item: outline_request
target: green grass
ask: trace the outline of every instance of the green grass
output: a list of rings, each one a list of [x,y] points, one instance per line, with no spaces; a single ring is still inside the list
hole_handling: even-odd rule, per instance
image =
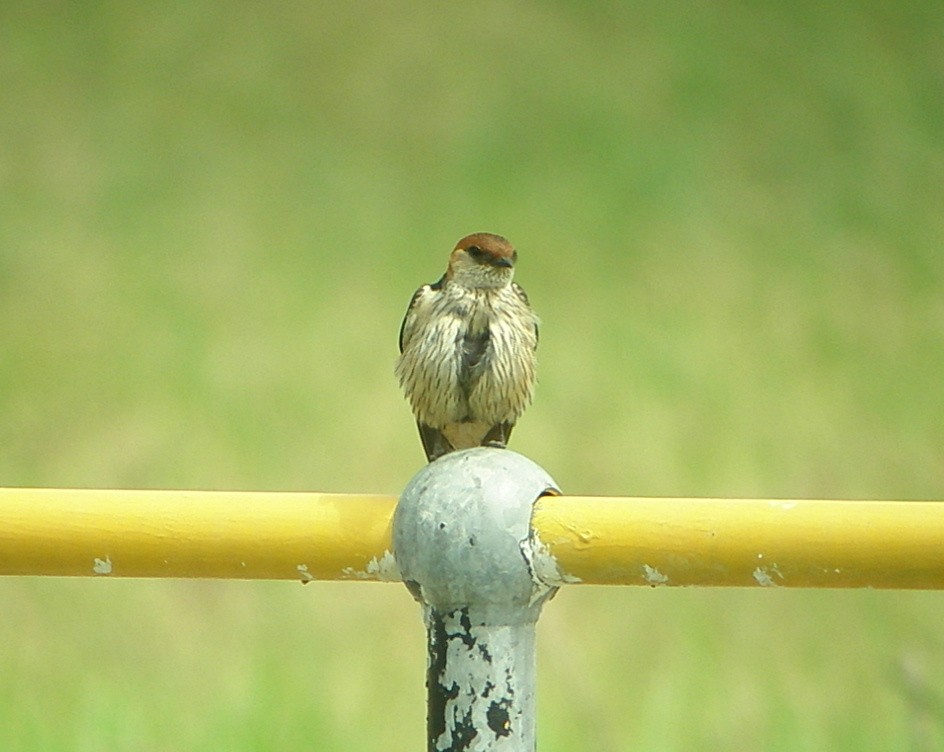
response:
[[[519,277],[543,319],[538,399],[516,429],[513,447],[540,462],[572,494],[944,499],[944,52],[944,9],[918,1],[873,8],[845,2],[736,5],[496,2],[475,5],[290,3],[264,9],[213,3],[4,5],[0,21],[0,485],[263,489],[398,492],[421,464],[420,443],[392,375],[400,317],[415,286],[438,277],[454,240],[476,229],[505,233],[521,250]],[[0,748],[7,750],[415,750],[422,745],[424,641],[417,607],[397,585],[123,582],[12,579],[0,583]],[[543,750],[929,750],[944,747],[944,603],[937,593],[699,591],[571,588],[549,604],[539,626],[540,744]]]

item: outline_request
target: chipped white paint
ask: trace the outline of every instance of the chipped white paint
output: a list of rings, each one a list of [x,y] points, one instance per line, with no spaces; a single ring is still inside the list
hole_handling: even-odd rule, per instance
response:
[[[309,570],[308,565],[304,564],[300,564],[295,568],[299,573],[301,581],[304,582],[309,582],[315,580],[315,578]]]
[[[645,579],[647,583],[653,586],[667,584],[669,581],[669,577],[658,570],[657,568],[644,564],[643,566]]]
[[[106,556],[105,559],[94,558],[93,567],[93,572],[98,575],[107,575],[112,573],[112,563],[109,557]]]
[[[386,549],[380,559],[373,557],[367,566],[367,574],[380,581],[389,582],[395,582],[403,580],[393,552]]]
[[[534,624],[501,626],[472,626],[466,609],[458,609],[441,617],[441,631],[446,638],[444,667],[440,674],[429,677],[445,691],[444,728],[432,742],[435,750],[468,749],[484,752],[515,751],[526,748],[530,729],[532,738],[534,720],[522,717],[529,705],[523,694],[533,690],[534,664],[526,658],[534,649]],[[461,746],[471,731],[475,734],[470,746]]]
[[[756,567],[752,574],[756,582],[763,587],[777,587],[780,583],[774,577],[781,581],[784,579],[776,564],[766,567]]]
[[[549,548],[540,538],[536,530],[528,538],[519,542],[522,553],[536,582],[549,586],[555,587],[565,584],[576,584],[582,582],[581,578],[568,574],[561,569],[555,556],[551,553]]]
[[[389,582],[400,582],[402,578],[393,553],[387,549],[380,558],[372,557],[363,570],[352,567],[344,567],[341,571],[345,578],[365,581],[366,580]]]

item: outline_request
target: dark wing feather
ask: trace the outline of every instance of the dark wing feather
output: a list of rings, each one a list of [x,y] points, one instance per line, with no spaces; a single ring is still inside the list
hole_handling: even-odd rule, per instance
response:
[[[423,293],[426,289],[435,290],[441,290],[445,279],[445,275],[436,282],[426,285],[415,291],[411,299],[406,312],[401,322],[401,326],[399,332],[399,350],[402,354],[404,344],[403,339],[406,322],[409,316],[411,311],[417,300]]]
[[[512,287],[514,291],[523,303],[524,302],[530,309],[530,303],[527,295],[522,287],[516,283],[512,283]],[[535,324],[534,330],[535,332],[535,341],[537,345],[539,338],[539,328],[536,322]]]
[[[441,431],[425,424],[417,422],[417,425],[424,451],[429,462],[433,461],[455,449],[445,437]]]
[[[512,422],[507,422],[503,423],[499,423],[492,427],[489,431],[483,438],[481,444],[483,446],[489,446],[506,447],[510,435],[515,424]]]

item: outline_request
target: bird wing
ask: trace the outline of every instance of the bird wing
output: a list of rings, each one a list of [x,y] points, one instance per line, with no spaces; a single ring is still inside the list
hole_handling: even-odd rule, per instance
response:
[[[512,284],[512,288],[521,301],[530,309],[530,303],[527,295],[523,288],[518,284],[513,282]],[[539,327],[537,317],[535,316],[534,330],[535,336],[535,350],[539,339]]]
[[[414,292],[402,321],[399,333],[399,352],[403,352],[409,322],[414,307],[419,299],[425,294],[430,291],[437,291],[441,289],[445,279],[445,275],[436,282],[422,286]]]
[[[446,454],[456,450],[446,438],[442,431],[439,430],[417,421],[417,425],[423,448],[429,462],[431,462]]]

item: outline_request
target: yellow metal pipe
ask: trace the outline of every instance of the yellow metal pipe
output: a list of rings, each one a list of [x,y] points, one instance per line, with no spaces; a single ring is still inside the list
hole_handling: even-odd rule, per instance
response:
[[[751,500],[651,498],[545,497],[537,504],[532,525],[555,558],[565,580],[596,584],[632,584],[636,585],[944,589],[944,503],[889,501]]]
[[[0,575],[118,576],[123,577],[290,579],[305,581],[316,579],[398,579],[391,552],[390,525],[396,498],[383,496],[310,493],[29,489],[0,489]]]
[[[547,497],[537,502],[532,522],[538,538],[555,560],[564,581],[591,584],[909,588],[944,589],[944,502],[734,500],[673,498]],[[391,550],[390,527],[396,500],[393,496],[307,493],[32,489],[0,489],[0,575],[27,575],[336,580],[398,580]]]

